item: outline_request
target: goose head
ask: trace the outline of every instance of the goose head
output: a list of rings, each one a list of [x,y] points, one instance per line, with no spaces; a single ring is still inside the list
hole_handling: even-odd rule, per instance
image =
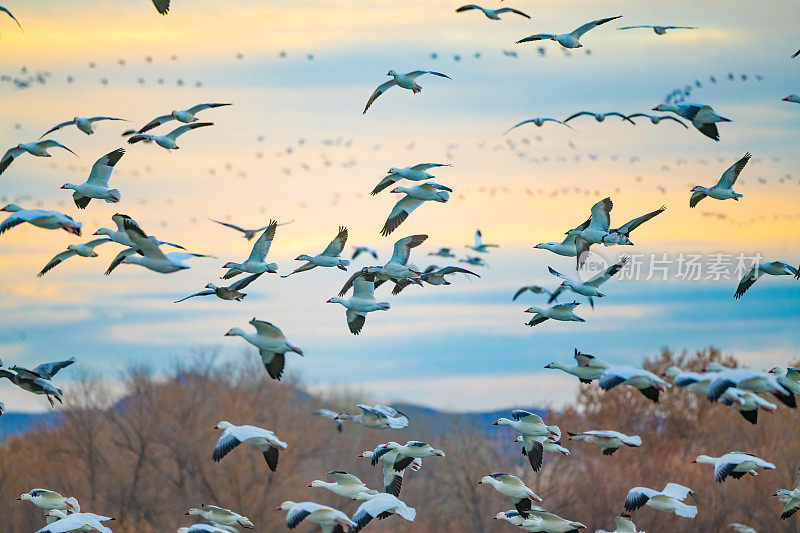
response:
[[[336,303],[343,304],[345,303],[345,299],[342,298],[337,296],[338,297],[333,297],[327,300],[326,303]]]
[[[214,429],[223,430],[233,427],[233,424],[227,421],[220,421],[214,428]]]
[[[306,254],[300,254],[296,259],[296,260],[303,261],[309,261],[312,259],[311,256],[310,256]]]
[[[22,210],[22,208],[21,207],[17,205],[12,203],[13,204],[8,204],[0,210],[0,211],[9,212],[17,212]]]
[[[224,336],[240,336],[244,337],[246,333],[245,331],[238,327],[234,327],[229,330]]]
[[[77,189],[77,186],[73,184],[69,183],[66,183],[59,188],[61,189]]]
[[[219,288],[215,285],[216,284],[211,283],[209,283],[205,285],[205,288],[215,290]]]
[[[92,235],[102,235],[109,236],[113,233],[110,229],[106,228],[100,228]]]
[[[396,71],[392,69],[388,71],[387,76],[391,76],[396,77],[398,75]]]
[[[288,511],[289,510],[296,505],[296,502],[290,501],[285,501],[281,503],[281,505],[276,509],[279,510],[284,510]]]

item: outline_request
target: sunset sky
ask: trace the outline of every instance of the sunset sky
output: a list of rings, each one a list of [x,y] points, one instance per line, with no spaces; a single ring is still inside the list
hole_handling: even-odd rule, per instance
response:
[[[131,122],[99,122],[92,137],[70,128],[51,134],[80,156],[55,149],[50,160],[23,155],[0,178],[0,202],[63,211],[83,223],[83,237],[21,225],[0,236],[0,356],[5,364],[30,366],[75,355],[80,361],[55,379],[65,390],[84,371],[115,379],[131,363],[167,371],[174,361],[206,349],[231,359],[257,356],[241,339],[222,336],[254,317],[275,323],[307,356],[287,355],[287,369],[314,390],[344,387],[362,391],[365,399],[412,402],[444,409],[469,410],[565,403],[577,387],[573,377],[541,368],[553,359],[568,362],[575,347],[613,362],[635,364],[664,347],[692,351],[715,346],[756,368],[798,360],[800,283],[790,277],[761,279],[739,302],[732,297],[739,279],[677,280],[674,261],[667,279],[612,280],[593,311],[579,295],[584,323],[547,323],[528,329],[525,307],[546,304],[544,297],[527,294],[511,303],[516,288],[528,284],[557,285],[546,266],[574,275],[574,260],[532,248],[537,242],[557,240],[588,216],[590,205],[610,195],[613,227],[665,204],[668,210],[631,234],[636,246],[598,249],[609,261],[623,253],[638,257],[699,255],[707,270],[717,254],[756,256],[800,264],[800,105],[780,100],[800,90],[800,59],[788,59],[799,47],[800,4],[775,0],[759,2],[669,2],[508,0],[504,3],[531,14],[533,21],[511,14],[492,22],[476,11],[455,14],[459,2],[356,0],[175,0],[169,17],[157,17],[150,0],[114,1],[5,0],[26,31],[0,15],[0,149],[35,140],[46,130],[75,116],[111,115]],[[208,217],[256,228],[272,218],[292,224],[279,227],[270,253],[283,275],[298,265],[296,255],[321,252],[343,224],[350,229],[347,258],[355,245],[374,246],[384,264],[396,239],[420,232],[431,237],[410,256],[415,265],[447,264],[426,254],[447,245],[463,258],[476,228],[500,247],[483,256],[489,268],[475,267],[481,279],[453,276],[451,287],[412,287],[395,297],[385,285],[375,292],[392,310],[370,314],[360,337],[349,334],[342,306],[326,304],[354,269],[371,264],[363,255],[346,272],[320,268],[286,279],[267,274],[248,288],[244,303],[205,298],[172,303],[220,277],[225,261],[245,259],[252,244]],[[85,242],[118,211],[133,216],[148,233],[217,258],[191,260],[191,270],[164,276],[129,264],[103,276],[120,245],[102,245],[97,259],[72,258],[39,279],[34,274],[69,244]],[[692,86],[691,100],[710,105],[734,122],[720,125],[720,143],[671,122],[627,124],[611,117],[601,124],[585,116],[570,122],[574,131],[554,123],[503,131],[530,117],[564,118],[578,111],[649,113],[670,91]],[[397,196],[367,194],[388,170],[422,162],[452,163],[433,174],[456,192],[447,204],[423,205],[387,239],[378,234]],[[200,113],[216,126],[186,133],[174,154],[145,143],[129,146],[119,134],[170,111],[205,102],[229,102],[235,105]],[[124,196],[116,206],[95,201],[78,211],[62,183],[83,183],[94,160],[123,145],[127,150],[110,181]],[[705,200],[694,210],[687,205],[692,185],[714,185],[724,171],[749,150],[754,155],[735,186],[740,202]],[[567,32],[589,20],[617,15],[624,17],[585,34],[583,48],[567,54],[553,42],[513,44],[530,33]],[[436,70],[453,78],[420,77],[421,95],[393,88],[362,115],[364,104],[389,71]],[[1,382],[0,397],[9,410],[38,411],[48,404]],[[638,23],[697,26],[659,36],[648,30],[616,30]],[[12,82],[40,74],[46,81],[18,90]]]

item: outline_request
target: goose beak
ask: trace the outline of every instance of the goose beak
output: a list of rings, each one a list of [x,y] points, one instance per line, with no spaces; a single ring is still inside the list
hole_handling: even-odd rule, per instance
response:
[[[658,111],[660,110],[656,107],[655,107],[650,110],[654,111]]]
[[[335,303],[331,300],[333,299],[329,299],[325,302],[328,303]]]
[[[311,488],[312,486],[312,484],[308,484],[307,487]]]
[[[552,368],[551,364],[547,364],[544,368]]]
[[[499,425],[497,421],[496,421],[491,425]]]

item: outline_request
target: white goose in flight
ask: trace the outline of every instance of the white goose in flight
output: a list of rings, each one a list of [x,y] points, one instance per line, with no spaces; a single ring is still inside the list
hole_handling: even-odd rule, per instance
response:
[[[393,166],[389,169],[388,173],[370,193],[370,195],[375,195],[397,182],[403,179],[407,179],[411,181],[424,181],[436,178],[427,171],[433,168],[452,166],[450,164],[432,163],[421,163],[412,166],[399,168]]]
[[[353,289],[353,296],[347,299],[338,296],[328,299],[326,303],[337,303],[346,308],[346,317],[349,330],[353,335],[359,335],[365,323],[367,313],[380,310],[389,310],[391,305],[387,302],[379,302],[374,298],[375,275],[370,273],[359,275],[352,283]]]
[[[652,219],[666,210],[666,206],[661,206],[660,208],[629,221],[625,224],[615,229],[610,229],[608,234],[604,237],[603,242],[604,246],[619,245],[631,245],[635,244],[629,238],[631,232],[637,228],[642,224]]]
[[[625,510],[631,512],[636,510],[646,505],[660,511],[674,514],[681,517],[692,518],[696,516],[698,511],[696,506],[691,506],[682,502],[690,495],[694,496],[693,491],[687,487],[674,483],[668,483],[662,491],[658,491],[645,487],[635,487],[629,491],[625,503]]]
[[[23,223],[28,223],[34,226],[45,229],[62,229],[72,234],[80,236],[82,223],[74,221],[69,215],[53,211],[38,209],[25,209],[15,204],[9,204],[0,209],[0,211],[12,213],[0,225],[0,235],[12,228]]]
[[[795,514],[800,508],[800,472],[799,470],[797,475],[798,479],[798,487],[792,490],[786,489],[780,489],[773,495],[778,497],[779,501],[786,504],[785,505],[781,515],[781,519],[784,520]]]
[[[284,501],[277,509],[288,511],[286,519],[286,524],[289,529],[294,529],[304,520],[321,526],[323,533],[337,533],[344,532],[346,528],[352,528],[356,525],[346,514],[339,510],[312,502],[302,502],[296,503],[292,501]]]
[[[622,121],[626,121],[634,125],[636,124],[627,116],[619,112],[596,113],[587,111],[583,111],[574,114],[564,120],[565,124],[571,120],[581,116],[590,116],[594,118],[597,122],[604,122],[605,119],[610,116],[615,116],[620,117]]]
[[[92,135],[94,132],[93,126],[95,122],[107,120],[114,121],[127,121],[124,119],[105,116],[97,116],[93,117],[74,117],[72,120],[61,123],[55,126],[43,134],[40,138],[41,139],[51,133],[63,128],[74,125],[79,130],[87,135]]]
[[[612,430],[588,430],[578,433],[573,433],[567,432],[570,440],[574,440],[583,441],[600,447],[603,455],[611,455],[623,446],[634,447],[639,447],[643,444],[641,437],[635,435],[631,436]]]
[[[346,227],[340,226],[337,236],[332,240],[323,252],[314,256],[310,256],[306,254],[299,255],[295,260],[302,261],[306,261],[306,263],[288,274],[280,277],[285,278],[297,273],[310,270],[316,267],[336,267],[341,270],[346,271],[350,261],[345,259],[341,259],[340,255],[344,249],[348,236],[348,231]]]
[[[636,113],[634,114],[628,115],[628,118],[631,119],[639,117],[645,117],[649,119],[651,123],[655,125],[659,124],[662,120],[668,120],[676,122],[681,125],[688,130],[688,126],[683,122],[677,118],[670,116],[657,116],[641,113]]]
[[[100,533],[112,533],[111,529],[101,522],[116,520],[114,518],[92,513],[85,513],[77,512],[68,514],[62,510],[53,509],[49,511],[46,516],[47,525],[35,532],[38,533],[63,533],[77,531],[96,531]]]
[[[251,240],[260,232],[268,228],[268,226],[252,229],[246,229],[234,224],[220,221],[208,218],[211,221],[221,225],[235,230],[241,232],[243,237],[247,240]],[[278,223],[275,225],[279,226],[286,225],[295,222],[293,220],[283,223]]]
[[[468,248],[477,252],[488,253],[490,248],[496,248],[500,246],[496,244],[491,244],[483,243],[482,237],[482,233],[480,229],[477,229],[474,235],[474,245],[464,245]]]
[[[146,132],[172,120],[176,120],[182,123],[188,124],[198,122],[196,114],[203,110],[233,105],[229,103],[206,103],[197,105],[185,110],[174,110],[169,114],[157,117],[136,132],[140,134]]]
[[[393,495],[385,493],[373,494],[365,492],[361,492],[352,499],[365,502],[358,507],[353,516],[353,521],[356,525],[352,532],[356,533],[362,529],[373,519],[377,517],[382,518],[395,514],[408,521],[413,521],[416,516],[416,510],[410,507]]]
[[[241,443],[246,443],[261,451],[270,470],[274,472],[277,468],[279,457],[279,450],[287,448],[287,444],[279,439],[274,432],[259,427],[248,425],[237,426],[227,421],[220,421],[215,428],[223,431],[213,451],[212,460],[217,463]]]
[[[332,482],[328,482],[320,480],[314,480],[307,486],[313,488],[324,488],[340,496],[347,498],[352,499],[361,492],[366,492],[370,494],[376,494],[379,492],[369,488],[356,476],[343,471],[332,471],[325,474],[335,480]]]
[[[741,298],[750,287],[763,275],[771,275],[776,276],[793,275],[797,280],[800,276],[799,272],[797,268],[783,261],[773,261],[760,263],[750,268],[740,281],[734,295],[735,300]],[[2,228],[0,225],[0,232]]]
[[[460,7],[455,10],[458,14],[459,13],[471,10],[480,10],[488,18],[492,20],[501,20],[499,15],[503,13],[514,13],[529,19],[532,17],[521,11],[510,7],[505,7],[494,10],[485,8],[475,4],[469,4]]]
[[[569,33],[563,34],[536,34],[517,41],[517,44],[527,42],[543,40],[553,40],[557,42],[562,46],[566,48],[579,48],[583,46],[579,41],[582,36],[589,31],[601,25],[616,19],[621,18],[621,16],[600,19],[587,23],[581,26]]]
[[[723,200],[732,199],[737,201],[744,195],[734,192],[732,188],[739,176],[739,175],[751,158],[751,154],[748,152],[744,156],[725,171],[719,180],[716,185],[708,188],[697,185],[691,189],[692,194],[689,203],[690,207],[693,208],[702,200],[707,197],[719,200]]]
[[[395,242],[393,249],[393,254],[389,261],[383,266],[370,267],[366,267],[355,273],[344,284],[338,295],[343,297],[351,287],[356,279],[366,274],[373,274],[375,277],[375,285],[376,287],[387,281],[391,280],[396,283],[403,280],[412,279],[417,280],[416,282],[421,283],[417,278],[423,273],[412,265],[408,265],[411,249],[421,245],[429,236],[420,234],[402,238]]]
[[[724,405],[732,407],[739,412],[743,418],[755,425],[758,421],[758,410],[762,409],[768,412],[773,412],[777,409],[777,405],[765,400],[753,392],[742,389],[731,387],[724,392],[718,401]]]
[[[381,231],[381,235],[388,236],[407,219],[409,215],[425,202],[431,201],[441,203],[445,203],[450,199],[449,188],[432,182],[429,182],[409,188],[405,187],[396,187],[390,192],[395,193],[404,194],[406,195],[396,202],[389,215]]]
[[[656,403],[659,401],[659,392],[667,389],[671,385],[653,373],[644,369],[622,365],[610,367],[604,371],[599,380],[599,384],[600,388],[606,391],[610,390],[618,385],[623,384],[636,388],[647,398]]]
[[[426,74],[430,74],[449,79],[453,79],[446,75],[433,71],[413,71],[403,75],[398,73],[392,69],[386,74],[393,78],[377,87],[372,94],[367,103],[362,113],[365,114],[374,101],[382,94],[395,85],[404,89],[410,90],[415,94],[419,93],[422,89],[416,82],[416,78]]]
[[[17,499],[19,501],[29,501],[36,506],[42,509],[49,510],[66,510],[72,512],[80,512],[80,506],[77,499],[73,497],[64,497],[59,493],[51,490],[35,488],[26,493],[21,494]]]
[[[562,532],[575,532],[587,526],[579,522],[565,519],[553,513],[548,512],[541,510],[533,509],[529,512],[529,516],[523,520],[519,527],[524,530],[533,531]],[[532,526],[535,529],[527,529]]]
[[[109,188],[108,183],[115,166],[126,152],[122,147],[107,154],[100,158],[93,164],[87,181],[79,185],[68,183],[62,185],[61,189],[70,189],[74,190],[73,199],[76,205],[80,209],[85,209],[92,199],[98,199],[103,200],[107,203],[116,203],[120,201],[121,197],[120,190]]]
[[[548,122],[552,122],[564,125],[571,129],[573,129],[570,125],[566,124],[566,121],[561,121],[556,119],[550,118],[541,118],[537,117],[537,118],[528,119],[518,123],[510,128],[504,132],[504,135],[508,134],[511,131],[523,125],[531,123],[539,127],[543,126],[544,123]]]
[[[120,252],[106,270],[105,275],[110,275],[113,270],[121,264],[135,264],[146,268],[152,271],[164,274],[172,273],[190,268],[183,264],[184,260],[196,257],[211,257],[206,255],[183,252],[170,252],[165,254],[159,247],[157,240],[147,235],[133,219],[121,214],[123,228],[134,246]]]
[[[417,458],[409,462],[407,458],[398,456],[398,450],[390,450],[379,457],[379,461],[383,463],[383,475],[384,491],[389,494],[399,497],[401,491],[403,478],[406,470],[419,471],[422,467],[422,460]],[[367,458],[371,460],[376,452],[370,450],[362,452],[357,456]],[[378,445],[379,448],[384,445]]]
[[[706,136],[716,141],[719,141],[719,135],[716,122],[731,122],[731,120],[721,116],[716,113],[711,106],[685,102],[676,104],[662,103],[652,109],[653,111],[666,112],[671,112],[690,121],[696,129]]]
[[[570,456],[570,451],[562,446],[560,441],[560,437],[556,438],[555,436],[546,437],[542,436],[538,437],[532,437],[524,435],[520,435],[513,441],[523,443],[522,454],[527,457],[532,468],[536,472],[540,471],[543,464],[543,452],[554,453],[560,453],[566,456]]]
[[[47,150],[51,148],[61,148],[71,153],[77,157],[77,154],[62,144],[54,140],[47,139],[28,143],[22,143],[7,150],[0,160],[0,175],[10,166],[13,161],[24,153],[28,153],[37,157],[52,157]]]
[[[576,348],[574,351],[574,357],[576,361],[577,365],[567,365],[557,362],[551,362],[543,368],[556,369],[568,373],[577,377],[581,383],[589,383],[600,378],[604,372],[610,365],[592,355],[582,353]]]
[[[267,263],[266,258],[270,250],[271,244],[274,239],[278,223],[274,220],[270,220],[264,231],[253,246],[250,254],[246,260],[242,263],[228,262],[222,267],[229,270],[222,277],[222,279],[229,279],[245,272],[255,274],[267,272],[272,273],[277,273],[278,265],[275,263]]]
[[[477,484],[489,485],[501,494],[511,499],[516,509],[523,518],[527,518],[530,515],[532,507],[532,499],[541,503],[542,500],[533,490],[526,486],[522,480],[514,475],[503,473],[494,473],[483,477]]]
[[[207,122],[194,122],[177,128],[165,135],[157,135],[146,133],[138,133],[131,136],[127,141],[130,145],[141,141],[150,142],[154,142],[161,147],[170,150],[175,150],[180,148],[176,143],[178,137],[191,130],[203,127],[213,126],[213,123]]]
[[[662,36],[666,34],[667,30],[678,29],[697,29],[696,27],[678,26],[662,26],[640,25],[635,26],[631,26],[621,27],[617,30],[638,29],[652,29],[656,35]]]
[[[577,254],[576,241],[577,235],[573,234],[568,234],[562,242],[542,242],[535,245],[534,248],[547,250],[559,255],[567,257],[575,257]]]
[[[721,483],[725,481],[729,476],[735,479],[739,479],[748,474],[757,476],[756,468],[776,469],[775,465],[755,456],[740,452],[731,452],[718,457],[713,457],[706,455],[700,455],[692,462],[702,464],[710,464],[714,465],[714,477],[716,482]]]
[[[575,235],[577,240],[575,242],[576,250],[577,265],[579,269],[586,260],[586,254],[592,244],[602,243],[608,236],[610,232],[610,212],[613,207],[613,203],[610,198],[606,198],[594,204],[591,209],[591,217],[588,225],[585,223],[575,228],[568,231],[568,235]]]
[[[585,320],[574,313],[574,309],[579,305],[579,302],[570,302],[572,303],[559,304],[546,308],[532,306],[525,310],[526,313],[533,313],[534,315],[526,325],[531,326],[535,326],[549,319],[560,321],[570,321],[585,322]]]
[[[281,330],[271,323],[254,318],[248,323],[256,329],[255,333],[246,332],[240,328],[236,327],[230,329],[224,336],[239,336],[249,343],[258,348],[262,361],[268,374],[272,379],[280,380],[284,370],[286,352],[294,352],[303,357],[303,350],[289,342]]]
[[[583,281],[570,278],[549,267],[548,270],[551,274],[564,280],[555,291],[553,291],[547,303],[553,303],[563,291],[568,289],[576,293],[587,297],[592,308],[594,308],[594,298],[605,296],[599,290],[600,286],[617,274],[628,262],[629,258],[625,256],[618,262],[597,274],[587,281]]]
[[[205,287],[207,289],[185,297],[173,303],[179,303],[191,298],[199,296],[205,296],[216,295],[219,299],[241,301],[248,295],[240,291],[245,288],[263,274],[259,273],[257,274],[252,274],[244,278],[241,278],[226,287],[220,287],[212,283],[208,283]]]
[[[12,13],[10,10],[2,6],[0,6],[0,12],[2,12],[6,14],[17,24],[21,31],[25,32],[24,31],[21,26],[21,25],[17,19]]]
[[[185,514],[188,516],[199,516],[217,525],[230,527],[239,526],[246,528],[253,528],[254,526],[250,519],[242,515],[228,509],[219,507],[214,505],[202,504],[200,508],[192,508]]]
[[[532,437],[559,438],[561,434],[558,426],[549,426],[545,424],[542,418],[538,415],[522,409],[515,409],[511,411],[512,420],[501,416],[493,425],[511,427],[524,436]]]
[[[794,94],[792,94],[782,99],[782,101],[784,101],[792,103],[800,103],[800,95]]]
[[[338,421],[347,420],[357,423],[367,428],[372,429],[384,430],[391,429],[403,429],[409,425],[409,419],[405,414],[391,407],[381,404],[377,404],[373,406],[362,404],[356,405],[362,412],[356,416],[346,412],[336,414],[334,419]]]
[[[117,213],[111,217],[117,228],[116,230],[100,227],[94,234],[108,237],[108,238],[116,243],[121,244],[127,247],[132,247],[135,245],[124,229],[124,220],[130,218],[128,215]],[[183,246],[176,244],[163,241],[151,237],[158,246],[165,245],[180,249],[185,250]]]
[[[778,381],[778,376],[772,373],[746,368],[727,368],[716,373],[708,388],[707,397],[710,401],[717,401],[730,388],[734,387],[747,390],[757,394],[764,393],[770,393],[783,403],[792,408],[796,407],[795,396]]]
[[[97,257],[98,253],[93,249],[104,243],[112,242],[111,239],[102,238],[90,241],[82,244],[74,245],[68,245],[66,250],[53,257],[36,276],[41,277],[59,264],[67,259],[76,255],[82,257]]]

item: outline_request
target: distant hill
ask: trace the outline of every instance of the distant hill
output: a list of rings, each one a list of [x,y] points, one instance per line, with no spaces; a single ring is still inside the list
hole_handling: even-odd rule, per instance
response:
[[[56,412],[34,413],[22,413],[8,412],[0,416],[0,441],[4,441],[13,436],[17,435],[21,435],[33,429],[44,427],[52,427],[58,424],[62,418],[60,413]]]

